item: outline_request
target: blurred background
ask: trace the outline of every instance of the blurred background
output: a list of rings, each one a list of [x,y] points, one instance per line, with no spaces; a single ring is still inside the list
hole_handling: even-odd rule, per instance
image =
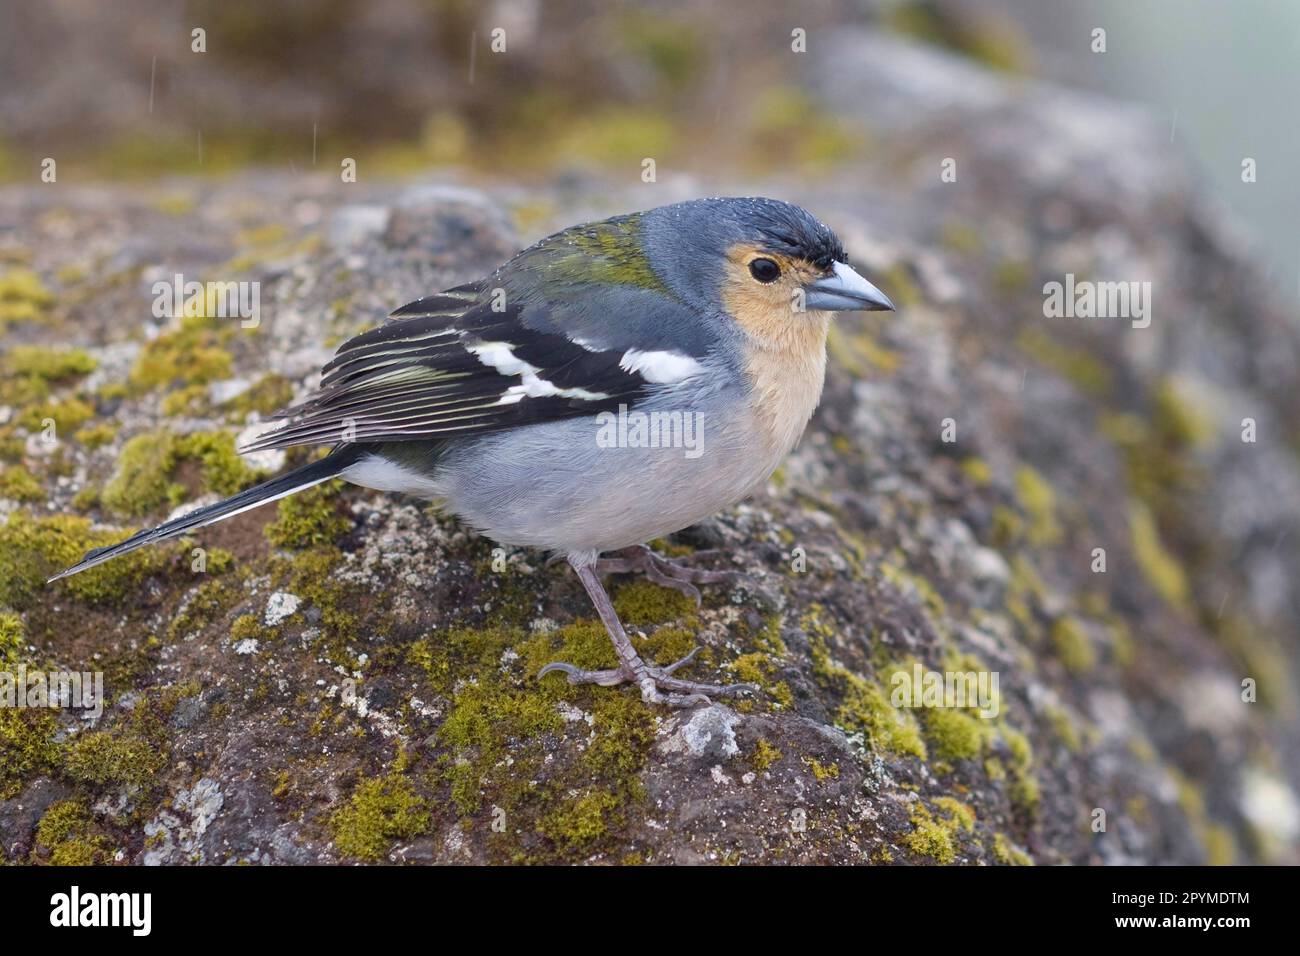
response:
[[[16,0],[0,8],[0,180],[34,180],[42,157],[57,155],[68,180],[156,177],[165,174],[219,175],[256,163],[302,171],[354,157],[367,176],[416,174],[449,164],[512,177],[544,177],[576,167],[601,167],[638,175],[635,157],[654,157],[662,168],[710,175],[825,175],[887,151],[890,104],[858,101],[885,91],[844,88],[851,64],[836,61],[835,39],[866,24],[971,58],[1012,77],[1040,77],[1147,106],[1194,162],[1198,176],[1256,243],[1270,280],[1294,297],[1300,284],[1300,255],[1292,224],[1300,183],[1287,172],[1300,165],[1300,133],[1289,119],[1300,80],[1300,7],[1286,0],[1222,3],[1215,0],[1091,0],[812,0],[798,4],[572,2],[439,0],[193,0],[181,3]],[[807,57],[791,57],[791,30],[807,30]],[[1242,183],[1242,158],[1257,160],[1258,182]],[[509,56],[494,54],[492,29],[502,29]],[[1093,52],[1092,29],[1106,29],[1106,52]],[[195,26],[203,27],[205,53],[193,52]],[[855,101],[853,110],[836,110],[835,94]]]

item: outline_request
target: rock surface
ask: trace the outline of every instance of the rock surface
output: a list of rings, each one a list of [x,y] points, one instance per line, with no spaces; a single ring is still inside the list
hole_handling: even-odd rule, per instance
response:
[[[889,146],[843,177],[747,188],[804,202],[839,229],[854,259],[902,306],[896,318],[845,317],[834,334],[824,400],[802,443],[762,494],[665,543],[677,551],[716,546],[754,585],[706,592],[702,608],[646,583],[617,578],[614,598],[647,656],[666,662],[702,644],[692,677],[759,681],[755,700],[676,713],[645,708],[629,689],[577,688],[534,674],[549,659],[610,666],[607,642],[572,574],[532,553],[498,551],[423,504],[348,487],[256,510],[81,589],[32,583],[99,532],[52,516],[82,514],[118,534],[251,479],[208,436],[237,433],[309,386],[332,346],[411,298],[476,277],[552,227],[736,186],[672,180],[636,189],[590,180],[534,189],[352,184],[273,172],[145,187],[10,188],[0,193],[0,296],[8,321],[2,445],[4,660],[52,669],[103,670],[109,704],[102,716],[0,712],[0,852],[8,861],[129,863],[498,862],[1190,863],[1299,861],[1296,581],[1300,574],[1300,335],[1281,305],[1260,299],[1240,247],[1189,191],[1189,176],[1145,121],[1105,103],[946,65],[940,55],[872,36],[851,38],[863,77],[820,82],[831,105],[890,132]],[[1042,285],[1065,276],[1152,282],[1154,321],[1044,318]],[[174,276],[260,282],[260,321],[152,318],[153,284]],[[893,708],[890,694],[914,669],[997,675],[996,716],[968,707]],[[879,110],[853,89],[920,71],[906,109]],[[41,374],[29,346],[82,345],[98,367]],[[957,159],[957,182],[940,181],[943,158]]]

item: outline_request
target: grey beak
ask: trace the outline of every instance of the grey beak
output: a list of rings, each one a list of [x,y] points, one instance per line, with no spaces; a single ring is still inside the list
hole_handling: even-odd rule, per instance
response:
[[[835,262],[832,275],[814,281],[805,288],[805,307],[810,310],[841,311],[863,310],[868,311],[895,311],[895,306],[886,295],[845,263]]]

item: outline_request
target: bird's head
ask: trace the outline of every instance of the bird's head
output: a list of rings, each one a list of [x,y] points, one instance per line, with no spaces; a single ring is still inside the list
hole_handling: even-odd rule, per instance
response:
[[[842,244],[833,231],[799,206],[767,198],[718,198],[697,200],[654,209],[644,214],[640,226],[648,257],[655,270],[678,296],[703,310],[721,310],[754,332],[759,329],[778,335],[785,328],[795,328],[830,311],[893,311],[891,300],[850,266]]]

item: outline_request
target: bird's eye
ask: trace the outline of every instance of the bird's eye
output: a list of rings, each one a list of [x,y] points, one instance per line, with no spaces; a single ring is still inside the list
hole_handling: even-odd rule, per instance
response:
[[[751,275],[758,281],[764,283],[770,283],[776,280],[780,275],[780,268],[777,263],[768,258],[755,258],[749,265]]]

